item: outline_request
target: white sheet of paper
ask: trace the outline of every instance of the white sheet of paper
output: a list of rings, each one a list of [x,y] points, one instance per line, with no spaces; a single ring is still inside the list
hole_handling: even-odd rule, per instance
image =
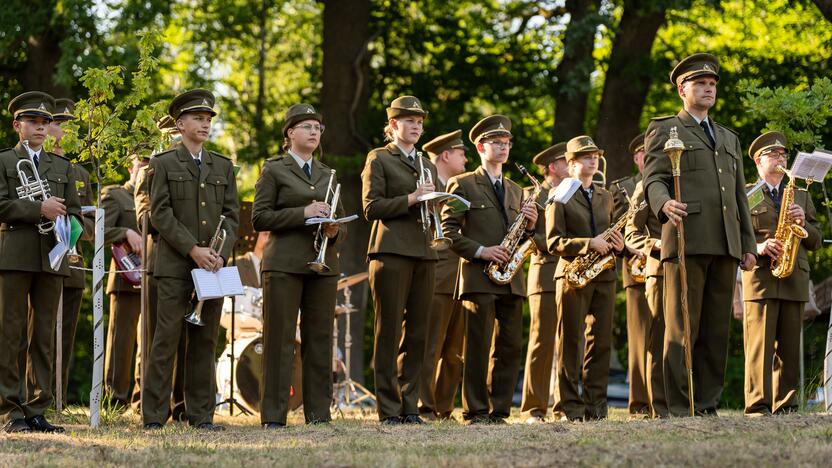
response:
[[[804,179],[811,179],[814,181],[822,181],[832,166],[832,153],[822,150],[817,149],[812,153],[798,152],[797,156],[793,164],[791,169],[793,177]]]
[[[452,208],[454,212],[467,211],[470,207],[470,201],[458,195],[446,192],[429,192],[429,193],[422,195],[417,198],[417,201],[421,202],[434,200],[438,203],[446,202]]]
[[[580,180],[571,177],[563,180],[561,182],[557,187],[550,190],[549,197],[546,204],[550,204],[554,202],[559,202],[563,204],[567,203],[581,185]]]
[[[58,271],[64,257],[68,251],[68,241],[70,237],[71,228],[71,224],[66,216],[59,216],[54,223],[54,230],[57,235],[58,242],[48,254],[50,265],[54,271]]]
[[[198,301],[210,299],[214,299],[226,296],[236,296],[244,294],[243,288],[237,267],[233,266],[222,268],[216,272],[212,272],[199,268],[193,269],[191,272]]]

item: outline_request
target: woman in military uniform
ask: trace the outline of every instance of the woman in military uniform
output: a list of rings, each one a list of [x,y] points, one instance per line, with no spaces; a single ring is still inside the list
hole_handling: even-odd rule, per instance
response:
[[[607,388],[611,348],[612,318],[615,296],[616,273],[613,269],[602,272],[583,288],[576,289],[566,286],[565,269],[579,256],[594,251],[604,255],[613,251],[621,252],[624,248],[623,234],[614,230],[607,241],[602,235],[613,222],[613,197],[606,189],[592,185],[592,178],[598,167],[598,162],[602,152],[588,136],[578,136],[568,141],[566,154],[572,185],[572,197],[563,197],[548,206],[546,212],[547,247],[551,254],[561,256],[555,272],[558,326],[557,355],[558,359],[557,376],[559,398],[553,410],[555,417],[568,420],[601,419],[607,416]],[[585,350],[581,349],[581,333],[585,333]],[[583,392],[578,392],[579,379],[583,385]],[[579,359],[583,353],[583,364]]]
[[[301,356],[303,371],[303,407],[307,423],[329,422],[330,418],[332,348],[331,344],[338,275],[340,271],[335,238],[342,239],[338,224],[323,224],[320,230],[332,243],[327,248],[324,262],[330,269],[317,273],[307,265],[317,258],[323,237],[316,238],[318,229],[315,225],[306,226],[305,219],[328,216],[332,208],[326,203],[332,169],[312,157],[324,129],[321,117],[310,104],[295,104],[288,109],[283,128],[285,154],[268,160],[257,183],[252,213],[253,225],[256,231],[271,231],[262,259],[262,282],[264,293],[264,333],[263,378],[260,414],[264,429],[274,429],[286,426],[293,365],[298,314],[300,309]],[[337,186],[333,179],[332,190]]]

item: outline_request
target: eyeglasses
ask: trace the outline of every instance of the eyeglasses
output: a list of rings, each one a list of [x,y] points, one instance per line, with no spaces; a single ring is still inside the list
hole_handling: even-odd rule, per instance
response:
[[[325,131],[325,125],[322,124],[318,125],[306,124],[302,124],[304,125],[298,125],[292,128],[300,128],[310,132],[314,130],[315,132],[322,133]]]
[[[780,150],[771,150],[761,153],[761,156],[766,156],[770,158],[776,159],[781,158],[786,159],[788,158],[788,154],[784,151]]]
[[[513,146],[513,142],[509,141],[510,142],[494,141],[486,141],[485,144],[490,144],[498,148],[510,148]]]

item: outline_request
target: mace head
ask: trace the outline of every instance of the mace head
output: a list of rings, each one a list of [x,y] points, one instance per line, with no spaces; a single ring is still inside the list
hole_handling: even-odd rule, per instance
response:
[[[675,126],[670,129],[670,130],[668,139],[665,144],[664,148],[664,152],[668,153],[672,151],[683,151],[685,148],[684,142],[678,137],[677,127]]]

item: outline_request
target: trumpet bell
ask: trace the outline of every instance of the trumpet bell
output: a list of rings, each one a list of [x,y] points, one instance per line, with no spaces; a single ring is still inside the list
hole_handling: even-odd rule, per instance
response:
[[[187,316],[185,317],[185,321],[191,324],[202,327],[206,324],[201,320],[201,314],[198,313],[197,310],[195,310]]]
[[[332,269],[325,264],[326,263],[316,261],[312,261],[307,263],[307,267],[313,271],[317,273],[321,273],[328,272]]]
[[[447,249],[451,246],[453,242],[450,238],[444,237],[439,237],[431,240],[430,244],[432,249],[436,251],[442,251]]]

